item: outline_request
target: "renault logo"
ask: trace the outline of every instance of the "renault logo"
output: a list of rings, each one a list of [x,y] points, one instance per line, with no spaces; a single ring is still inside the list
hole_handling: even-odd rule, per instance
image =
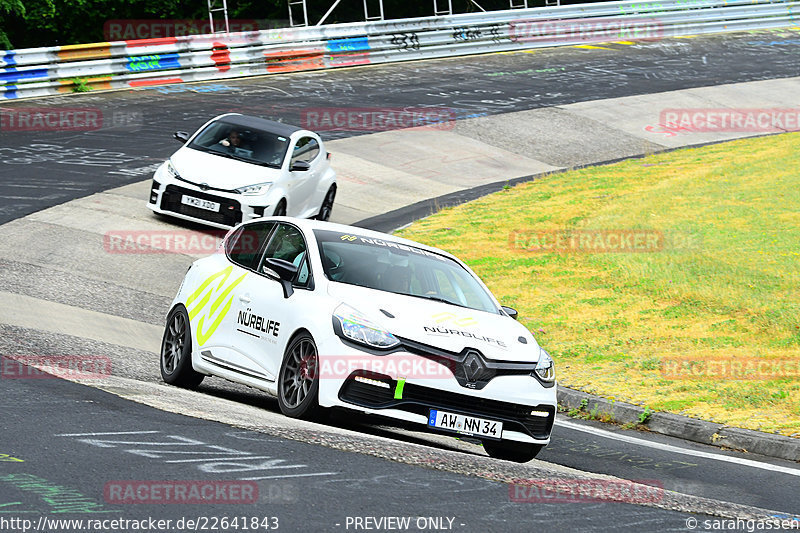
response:
[[[486,367],[477,352],[469,351],[465,359],[463,365],[465,376],[468,382],[472,382],[473,383],[479,380],[482,376]]]
[[[344,240],[351,241],[351,242],[357,238],[356,236],[347,235],[343,235],[339,238],[342,240]]]

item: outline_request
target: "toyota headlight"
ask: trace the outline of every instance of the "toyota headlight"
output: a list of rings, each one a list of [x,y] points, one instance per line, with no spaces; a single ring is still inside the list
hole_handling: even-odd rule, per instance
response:
[[[535,371],[539,379],[546,383],[551,383],[555,381],[555,373],[554,362],[550,355],[545,350],[540,347],[540,355],[534,371]]]
[[[166,171],[169,176],[170,177],[174,179],[180,179],[180,175],[172,164],[171,161],[168,160],[166,164]]]
[[[400,343],[398,339],[379,325],[369,320],[358,311],[346,304],[341,304],[334,312],[333,316],[335,321],[337,321],[340,328],[336,328],[338,334],[349,340],[375,348],[384,349],[392,348]]]
[[[270,188],[273,182],[265,182],[265,183],[250,185],[242,187],[235,189],[236,192],[245,195],[258,195],[266,193]]]

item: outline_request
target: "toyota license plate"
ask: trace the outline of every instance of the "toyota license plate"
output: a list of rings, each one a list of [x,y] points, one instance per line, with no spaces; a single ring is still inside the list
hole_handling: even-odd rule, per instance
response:
[[[183,204],[214,212],[219,212],[220,208],[220,203],[215,202],[194,197],[186,195],[182,195],[181,202]]]
[[[431,409],[429,415],[428,422],[428,426],[431,427],[453,431],[461,434],[499,439],[502,437],[503,422],[489,420],[470,416],[451,413]]]

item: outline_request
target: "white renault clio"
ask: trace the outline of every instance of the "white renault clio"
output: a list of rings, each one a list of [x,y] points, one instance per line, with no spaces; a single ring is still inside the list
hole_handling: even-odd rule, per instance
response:
[[[213,227],[227,229],[240,223],[267,215],[280,215],[327,220],[330,216],[336,193],[336,175],[330,165],[330,155],[316,133],[293,126],[256,117],[230,113],[211,119],[191,136],[185,132],[175,132],[175,138],[184,142],[183,146],[155,171],[147,206],[156,213],[189,220]]]
[[[193,262],[168,313],[160,360],[162,377],[167,383],[194,388],[209,374],[257,388],[276,396],[282,412],[289,416],[311,418],[334,406],[421,424],[432,431],[471,436],[481,440],[490,456],[518,461],[530,461],[549,441],[556,410],[556,387],[553,361],[524,326],[517,322],[515,310],[501,306],[477,276],[458,259],[440,250],[396,237],[349,226],[283,217],[269,217],[241,225],[227,235],[217,254]]]

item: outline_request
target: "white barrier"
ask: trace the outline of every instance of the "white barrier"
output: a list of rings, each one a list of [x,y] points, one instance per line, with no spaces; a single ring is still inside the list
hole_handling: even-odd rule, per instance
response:
[[[72,92],[79,85],[87,85],[94,89],[114,89],[330,68],[553,46],[583,44],[593,42],[655,40],[669,37],[719,32],[798,27],[800,0],[665,0],[656,2],[623,1],[431,17],[211,35],[121,41],[56,47],[0,51],[0,86],[4,100]]]

